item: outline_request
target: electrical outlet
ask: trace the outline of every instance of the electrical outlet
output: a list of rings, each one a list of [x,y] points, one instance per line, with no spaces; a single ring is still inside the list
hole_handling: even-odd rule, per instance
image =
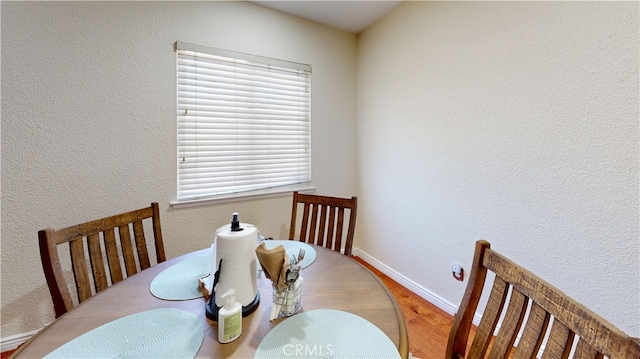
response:
[[[459,281],[463,281],[464,279],[464,269],[458,264],[453,264],[451,268],[452,274],[455,279]]]

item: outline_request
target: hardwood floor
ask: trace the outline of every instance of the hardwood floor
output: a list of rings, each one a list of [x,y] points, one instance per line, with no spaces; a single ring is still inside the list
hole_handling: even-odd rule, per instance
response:
[[[409,350],[415,358],[425,359],[444,358],[448,338],[449,330],[453,321],[453,317],[422,298],[403,287],[393,280],[357,257],[353,257],[368,268],[382,280],[396,298],[402,310],[406,320],[409,339]],[[3,352],[0,359],[8,358],[13,351]]]
[[[453,321],[453,317],[429,302],[405,288],[381,272],[369,265],[357,257],[353,258],[368,268],[382,280],[395,297],[404,314],[409,338],[409,351],[414,358],[427,359],[444,358],[446,349],[449,332]]]

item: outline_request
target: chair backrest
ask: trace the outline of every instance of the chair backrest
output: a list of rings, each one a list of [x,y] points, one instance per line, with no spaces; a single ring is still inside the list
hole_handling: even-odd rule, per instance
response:
[[[160,217],[158,203],[153,202],[151,206],[56,230],[50,228],[38,231],[41,258],[44,272],[53,301],[57,318],[74,308],[74,303],[65,280],[57,246],[69,247],[71,261],[77,292],[78,302],[82,302],[98,292],[123,279],[151,266],[142,220],[149,219],[152,224],[157,264],[166,260],[162,238]],[[124,263],[125,271],[122,270],[121,262]],[[133,229],[133,238],[130,234]]]
[[[452,326],[448,342],[446,358],[504,358],[556,358],[593,359],[607,357],[611,359],[640,359],[640,343],[627,335],[601,317],[540,278],[492,249],[487,241],[477,241],[474,258],[467,288]],[[470,346],[468,340],[473,318],[484,287],[487,271],[494,272],[495,278],[485,309]],[[502,322],[498,325],[499,319],[503,315]]]
[[[357,197],[344,198],[305,194],[293,192],[293,202],[289,238],[318,245],[341,252],[348,256],[351,256],[354,237],[357,211]],[[299,207],[302,207],[302,216],[300,226],[296,227]],[[344,235],[345,218],[349,219],[346,235]],[[295,231],[300,228],[297,237]]]

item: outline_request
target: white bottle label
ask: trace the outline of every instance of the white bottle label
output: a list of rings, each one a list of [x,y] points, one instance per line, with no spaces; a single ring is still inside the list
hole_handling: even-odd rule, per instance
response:
[[[241,332],[242,319],[240,310],[237,313],[230,315],[224,319],[224,325],[223,342],[229,342],[235,339],[240,336]]]

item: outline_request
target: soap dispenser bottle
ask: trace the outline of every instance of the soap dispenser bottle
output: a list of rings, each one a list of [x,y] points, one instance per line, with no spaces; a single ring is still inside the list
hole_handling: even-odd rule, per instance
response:
[[[242,332],[242,307],[241,303],[236,301],[234,289],[230,289],[221,296],[225,301],[224,306],[218,311],[218,341],[221,343],[228,343],[238,338]]]

